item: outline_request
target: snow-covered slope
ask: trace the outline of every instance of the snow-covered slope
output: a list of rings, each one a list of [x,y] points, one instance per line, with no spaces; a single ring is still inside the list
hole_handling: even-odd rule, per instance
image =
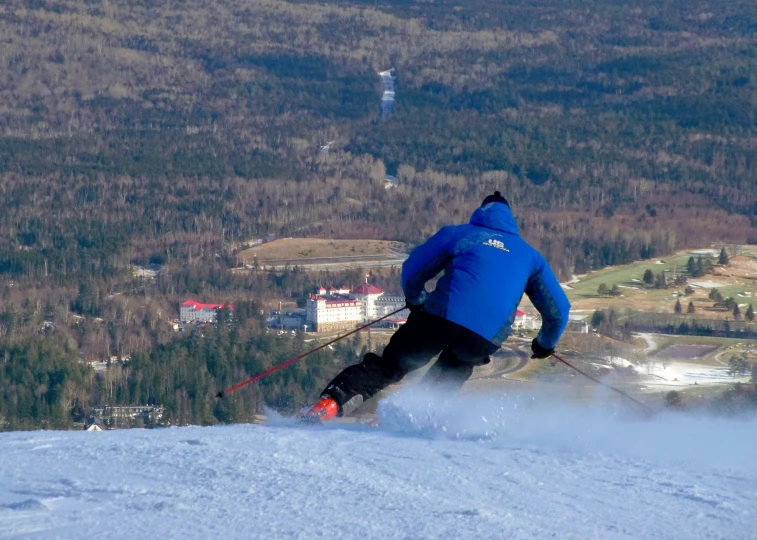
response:
[[[283,419],[266,426],[245,425],[100,432],[24,432],[0,434],[0,538],[326,538],[331,539],[400,538],[617,539],[757,538],[757,421],[731,421],[670,415],[644,421],[600,405],[590,409],[573,409],[554,400],[485,395],[442,402],[427,395],[406,392],[381,405],[381,428],[342,424],[313,428],[294,427]]]

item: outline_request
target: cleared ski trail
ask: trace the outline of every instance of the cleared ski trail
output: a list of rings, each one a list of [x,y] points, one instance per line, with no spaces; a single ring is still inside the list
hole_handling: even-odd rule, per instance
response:
[[[0,434],[0,538],[400,538],[627,539],[755,538],[757,511],[757,466],[753,456],[757,441],[757,421],[730,421],[669,415],[645,423],[607,409],[584,410],[531,405],[524,399],[483,398],[450,404],[462,414],[438,423],[433,413],[416,397],[380,408],[386,420],[380,429],[346,425],[302,429],[290,425],[201,427],[103,432],[21,432]]]

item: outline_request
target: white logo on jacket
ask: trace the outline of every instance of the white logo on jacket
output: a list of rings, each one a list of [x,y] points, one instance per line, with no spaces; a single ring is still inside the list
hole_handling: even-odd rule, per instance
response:
[[[485,242],[483,242],[483,245],[496,248],[502,250],[509,253],[509,249],[505,247],[504,243],[498,240],[495,240],[490,238]]]

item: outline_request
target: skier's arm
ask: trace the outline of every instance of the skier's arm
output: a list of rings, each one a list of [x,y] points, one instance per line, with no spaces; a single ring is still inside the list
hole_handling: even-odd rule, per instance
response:
[[[570,308],[570,304],[565,294],[547,262],[539,254],[536,268],[528,280],[525,292],[542,317],[542,326],[536,339],[539,344],[547,349],[554,349],[562,334],[567,324]]]
[[[444,227],[424,243],[414,249],[402,265],[401,283],[406,298],[409,303],[418,305],[424,303],[426,299],[425,283],[443,270],[452,255],[448,248],[454,227]]]

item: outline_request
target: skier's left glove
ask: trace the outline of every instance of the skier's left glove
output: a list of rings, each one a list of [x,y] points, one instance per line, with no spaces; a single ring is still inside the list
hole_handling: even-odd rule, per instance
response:
[[[429,294],[424,289],[419,295],[412,297],[408,297],[406,294],[406,308],[412,313],[420,312],[423,311],[423,306]]]
[[[531,345],[533,353],[531,359],[544,359],[549,357],[555,352],[554,348],[550,349],[546,348],[539,344],[536,338],[534,338]]]

